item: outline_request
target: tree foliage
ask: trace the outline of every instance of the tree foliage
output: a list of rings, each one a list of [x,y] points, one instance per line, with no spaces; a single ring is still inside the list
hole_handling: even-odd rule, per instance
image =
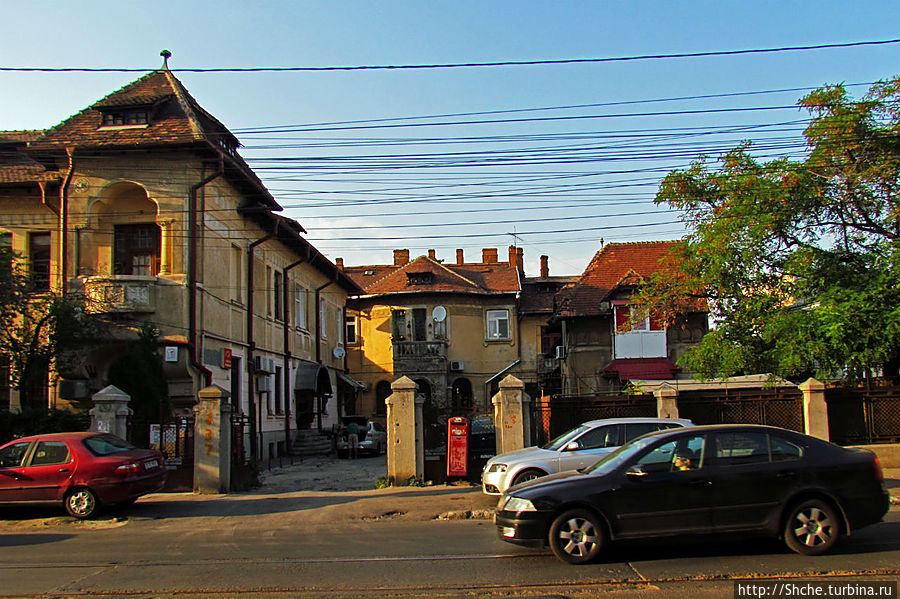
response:
[[[676,312],[686,299],[707,301],[714,325],[698,347],[686,356],[682,364],[706,377],[769,372],[795,379],[811,375],[860,377],[884,367],[895,374],[900,349],[900,85],[900,77],[874,84],[860,101],[853,100],[842,85],[827,86],[813,92],[798,102],[813,116],[805,132],[808,148],[806,159],[759,161],[752,156],[750,143],[741,145],[714,162],[703,158],[684,170],[671,172],[661,184],[656,201],[683,211],[689,232],[684,243],[671,254],[666,265],[637,298],[647,308]]]
[[[19,391],[22,408],[45,409],[43,389],[47,385],[49,372],[65,372],[73,366],[69,363],[77,350],[95,342],[99,335],[100,323],[84,312],[84,297],[73,294],[64,295],[45,291],[35,292],[30,278],[21,263],[21,259],[8,248],[1,248],[0,253],[0,338],[0,355],[6,356],[10,369],[10,385]]]
[[[168,386],[161,357],[159,353],[158,331],[150,325],[144,325],[138,332],[138,339],[130,344],[110,365],[107,382],[117,387],[131,396],[129,406],[133,411],[136,419],[145,422],[158,422],[169,413],[171,408],[168,396]]]

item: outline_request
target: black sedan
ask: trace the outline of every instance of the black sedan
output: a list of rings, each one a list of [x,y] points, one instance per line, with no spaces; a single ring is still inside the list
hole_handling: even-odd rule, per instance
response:
[[[889,508],[889,496],[884,486],[880,464],[873,453],[841,447],[797,432],[772,427],[749,425],[722,425],[673,429],[645,435],[625,445],[587,469],[556,474],[510,488],[500,500],[495,520],[499,536],[510,543],[550,546],[556,556],[569,563],[586,563],[598,557],[611,541],[705,533],[752,534],[782,538],[790,549],[811,556],[830,550],[841,535],[881,520]]]

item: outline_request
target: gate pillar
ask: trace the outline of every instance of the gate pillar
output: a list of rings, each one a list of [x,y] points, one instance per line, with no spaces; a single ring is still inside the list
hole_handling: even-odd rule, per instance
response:
[[[131,399],[128,394],[113,385],[109,385],[92,396],[94,406],[89,411],[91,421],[89,430],[91,431],[111,433],[123,439],[127,439],[127,419],[133,414],[133,410],[127,406]]]
[[[508,374],[499,384],[499,392],[491,398],[495,411],[496,449],[498,454],[516,450],[526,447],[526,440],[530,442],[530,429],[528,416],[525,412],[525,404],[530,402],[530,397],[526,402],[524,390],[524,384],[520,379]]]
[[[198,403],[193,409],[195,418],[194,453],[194,492],[211,494],[228,492],[231,485],[231,419],[232,407],[229,402],[230,393],[219,386],[213,385],[198,391]]]
[[[662,418],[679,418],[679,412],[677,402],[678,390],[667,383],[662,383],[658,389],[653,392],[657,403],[657,417]]]
[[[803,395],[804,433],[827,441],[830,440],[827,406],[825,399],[825,383],[810,377],[808,380],[800,384],[799,388]]]
[[[394,485],[403,486],[412,478],[424,479],[424,443],[422,409],[424,398],[415,394],[417,384],[409,378],[404,376],[391,383],[392,394],[385,399],[387,428],[387,473]]]

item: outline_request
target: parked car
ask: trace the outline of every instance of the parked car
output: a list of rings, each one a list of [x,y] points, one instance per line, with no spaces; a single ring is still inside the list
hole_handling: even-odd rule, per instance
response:
[[[490,416],[481,415],[472,417],[470,421],[468,445],[469,474],[474,478],[478,477],[489,459],[496,455],[496,432],[493,420]]]
[[[733,535],[753,534],[781,538],[791,550],[807,555],[821,554],[832,548],[840,536],[882,520],[890,505],[878,458],[870,452],[845,448],[793,431],[758,425],[717,425],[656,432],[632,441],[588,469],[557,474],[512,488],[499,501],[495,523],[501,539],[518,544],[549,545],[556,556],[569,563],[583,563],[596,559],[611,541],[709,533]]]
[[[589,421],[561,435],[542,447],[535,446],[499,455],[489,460],[484,468],[482,476],[482,491],[489,495],[499,495],[514,485],[553,473],[587,467],[625,443],[647,433],[670,428],[693,426],[689,420],[635,417],[605,419]]]
[[[352,421],[357,423],[359,444],[358,449],[360,453],[368,453],[374,455],[380,455],[386,450],[387,442],[387,432],[381,423],[370,420],[363,416],[343,416],[336,440],[336,446],[339,458],[349,456],[348,425]]]
[[[167,474],[163,454],[155,450],[139,449],[128,442],[111,434],[91,432],[75,432],[37,435],[12,441],[0,447],[0,503],[29,501],[50,502],[60,501],[70,515],[80,519],[92,517],[101,505],[128,504],[143,495],[157,491],[163,487]]]

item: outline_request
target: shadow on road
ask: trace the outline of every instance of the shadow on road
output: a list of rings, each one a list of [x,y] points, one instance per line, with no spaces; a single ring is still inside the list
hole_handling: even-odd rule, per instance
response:
[[[45,544],[58,542],[72,538],[75,535],[63,534],[0,534],[0,547],[10,547]]]

